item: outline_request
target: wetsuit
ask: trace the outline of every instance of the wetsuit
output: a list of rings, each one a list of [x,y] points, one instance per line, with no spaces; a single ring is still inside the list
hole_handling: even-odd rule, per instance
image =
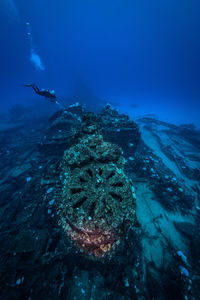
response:
[[[27,84],[24,86],[28,87],[32,87],[36,94],[37,93],[39,95],[43,96],[49,99],[50,99],[51,102],[57,102],[55,92],[50,90],[42,89],[40,90],[36,84]]]

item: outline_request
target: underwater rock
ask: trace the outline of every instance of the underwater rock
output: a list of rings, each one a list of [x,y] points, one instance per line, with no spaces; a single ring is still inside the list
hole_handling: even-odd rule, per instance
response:
[[[68,297],[70,299],[92,299],[97,299],[97,297],[102,297],[102,299],[106,297],[105,291],[100,287],[104,286],[104,280],[103,278],[99,272],[89,272],[85,270],[81,271],[81,272],[75,269],[74,273],[73,274],[73,281],[71,285],[69,290]]]
[[[68,113],[74,114],[76,116],[80,117],[82,116],[84,112],[83,108],[81,104],[77,102],[78,103],[73,104],[69,106],[63,110],[60,110],[54,113],[49,119],[50,124],[51,124],[57,119],[58,119],[64,115]]]
[[[50,126],[47,132],[39,146],[40,152],[45,155],[62,156],[65,150],[79,138],[80,138],[85,134],[97,133],[97,130],[101,129],[101,133],[106,141],[114,143],[123,148],[125,157],[131,157],[134,153],[140,139],[140,135],[138,127],[136,123],[130,120],[128,116],[124,114],[119,114],[116,109],[112,109],[110,105],[106,105],[99,114],[96,115],[90,112],[85,113],[80,103],[75,103],[67,108],[56,112],[49,120]]]
[[[70,105],[67,109],[67,111],[80,117],[82,116],[84,112],[83,109],[82,105],[78,102],[75,103]]]
[[[188,299],[192,297],[198,300],[200,283],[199,274],[199,249],[200,245],[199,228],[199,186],[196,182],[189,191],[192,197],[192,191],[197,194],[197,201],[186,197],[187,188],[170,166],[163,163],[163,158],[145,142],[147,137],[141,139],[135,149],[136,142],[128,142],[123,126],[128,126],[129,119],[108,107],[101,123],[101,116],[91,113],[77,112],[78,105],[69,108],[75,116],[69,115],[69,109],[55,113],[50,120],[50,126],[46,134],[47,117],[41,122],[35,121],[28,126],[0,132],[1,192],[0,216],[1,220],[0,247],[0,291],[1,299],[80,299]],[[169,127],[169,136],[172,148],[167,148],[170,156],[180,146],[180,151],[185,143],[183,135],[178,139],[175,128]],[[197,163],[194,159],[198,152],[190,147],[185,153],[184,166],[188,166],[192,159],[196,166],[195,173],[199,170]],[[153,128],[149,144],[154,144],[155,140],[167,146],[159,137],[165,134]],[[137,213],[140,224],[136,224],[134,194],[130,177],[137,192]],[[112,138],[117,145],[121,143],[128,162],[124,165],[121,148],[109,142]],[[39,153],[36,145],[44,134],[44,146]],[[189,278],[181,272],[180,265],[188,270]],[[175,158],[173,162],[177,161],[181,168],[182,160]],[[187,256],[188,264],[185,263],[182,253]],[[176,233],[180,236],[182,241],[180,246]],[[188,207],[196,207],[196,211],[190,211]],[[190,218],[196,214],[195,222]],[[51,134],[56,137],[51,140]],[[192,278],[192,285],[188,283]],[[78,121],[79,115],[82,121]],[[117,122],[121,122],[119,128]]]
[[[120,114],[117,110],[112,108],[108,103],[102,110],[100,114],[98,116],[98,120],[101,130],[101,132],[104,137],[104,139],[108,141],[116,144],[122,148],[126,157],[131,157],[134,153],[140,140],[140,134],[138,125],[133,121],[129,119],[129,116],[124,114]]]
[[[124,232],[126,223],[134,225],[136,221],[135,208],[135,195],[131,180],[124,174],[124,159],[122,156],[122,150],[116,145],[104,141],[101,135],[95,134],[86,135],[74,146],[65,151],[62,163],[62,172],[60,186],[61,193],[57,195],[58,203],[57,207],[59,218],[58,222],[62,227],[66,234],[80,250],[93,256],[99,258],[103,257],[107,254],[111,254],[125,234]]]
[[[74,145],[78,143],[84,136],[94,134],[98,134],[99,132],[99,124],[97,118],[97,117],[94,113],[90,112],[85,112],[82,116],[82,122],[78,126],[74,127],[70,138],[70,145]],[[94,145],[95,147],[95,144]]]
[[[50,126],[47,132],[42,141],[38,146],[41,153],[46,155],[61,156],[62,156],[65,149],[70,146],[69,141],[69,139],[72,133],[72,128],[75,126],[80,125],[81,120],[80,116],[74,113],[69,112],[67,109],[58,112],[53,115],[50,120]]]

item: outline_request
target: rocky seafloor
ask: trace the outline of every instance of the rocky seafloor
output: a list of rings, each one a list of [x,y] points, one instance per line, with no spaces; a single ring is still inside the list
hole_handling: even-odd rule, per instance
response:
[[[81,105],[77,103],[63,110],[57,111],[47,120],[46,115],[39,118],[26,114],[26,119],[15,113],[10,120],[9,126],[0,124],[0,221],[0,299],[6,300],[23,299],[94,299],[200,299],[200,144],[200,132],[192,125],[177,126],[153,118],[145,117],[133,121],[127,116],[107,105],[97,114],[84,111]],[[2,115],[1,120],[9,118]]]

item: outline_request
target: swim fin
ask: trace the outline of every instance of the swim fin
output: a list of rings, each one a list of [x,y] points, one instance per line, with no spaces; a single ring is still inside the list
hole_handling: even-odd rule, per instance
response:
[[[31,87],[34,86],[34,83],[29,83],[31,84],[26,84],[23,86],[27,87]]]

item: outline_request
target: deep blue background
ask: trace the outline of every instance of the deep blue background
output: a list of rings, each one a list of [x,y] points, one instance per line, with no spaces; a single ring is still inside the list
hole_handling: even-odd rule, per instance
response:
[[[1,96],[1,112],[14,104],[32,103],[34,98],[36,102],[41,100],[34,96],[31,90],[23,87],[23,83],[35,81],[43,88],[54,88],[59,96],[68,96],[77,84],[82,83],[91,89],[100,97],[112,100],[121,104],[121,109],[135,115],[142,113],[154,113],[163,119],[175,122],[194,122],[200,126],[200,0],[194,0],[102,0],[1,0],[0,15],[1,24],[0,31],[0,53],[1,63],[0,74]],[[35,50],[40,56],[46,71],[36,71],[30,61],[30,45],[26,33],[26,21],[31,23],[33,39]],[[129,107],[130,104],[138,104],[136,108]]]

